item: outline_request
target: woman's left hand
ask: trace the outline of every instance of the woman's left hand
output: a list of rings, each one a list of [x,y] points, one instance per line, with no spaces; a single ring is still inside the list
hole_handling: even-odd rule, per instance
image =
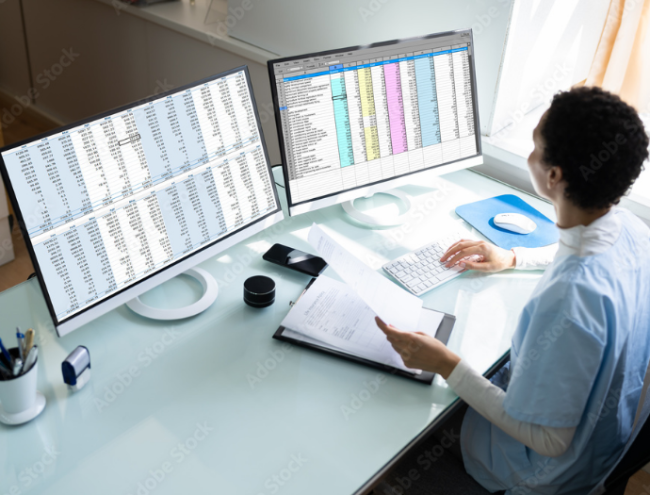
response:
[[[436,373],[447,379],[460,360],[459,356],[452,352],[440,341],[422,332],[405,332],[383,322],[380,318],[376,316],[375,320],[378,326],[386,335],[393,348],[399,353],[405,365],[410,368],[419,369]]]

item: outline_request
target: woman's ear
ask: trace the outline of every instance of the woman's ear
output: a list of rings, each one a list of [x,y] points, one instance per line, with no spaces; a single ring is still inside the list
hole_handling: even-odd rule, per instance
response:
[[[557,189],[557,186],[563,181],[563,176],[561,168],[557,166],[552,166],[547,173],[547,188],[552,191]]]

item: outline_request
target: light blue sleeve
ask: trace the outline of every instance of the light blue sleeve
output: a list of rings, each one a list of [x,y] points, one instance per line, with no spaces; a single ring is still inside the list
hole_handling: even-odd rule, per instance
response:
[[[509,415],[518,420],[550,427],[576,427],[581,420],[599,370],[605,351],[607,328],[607,319],[602,297],[592,288],[574,281],[562,286],[555,284],[540,294],[535,302],[525,309],[513,341],[510,378],[503,406]]]
[[[510,366],[511,364],[509,360],[500,370],[498,370],[490,380],[492,384],[497,386],[506,392],[508,384],[510,377]]]

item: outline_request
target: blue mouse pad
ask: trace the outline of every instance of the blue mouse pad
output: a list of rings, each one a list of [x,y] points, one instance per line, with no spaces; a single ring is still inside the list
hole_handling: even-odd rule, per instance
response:
[[[496,245],[505,249],[516,247],[537,248],[558,242],[559,234],[555,223],[517,196],[507,194],[456,207],[456,213]],[[518,234],[496,226],[493,218],[500,213],[518,213],[526,216],[536,223],[537,227],[531,234]]]

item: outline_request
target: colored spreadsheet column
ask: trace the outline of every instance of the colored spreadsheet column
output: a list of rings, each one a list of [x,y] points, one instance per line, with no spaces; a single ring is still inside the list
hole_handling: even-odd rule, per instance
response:
[[[354,160],[352,144],[347,96],[343,73],[339,73],[331,75],[331,87],[338,146],[341,167],[346,167],[354,164]]]
[[[398,154],[408,150],[404,112],[400,72],[398,63],[384,65],[384,73],[390,126],[390,130],[393,154]]]
[[[420,121],[422,132],[422,144],[424,147],[441,143],[439,112],[438,107],[434,61],[434,57],[430,55],[415,59],[415,65]]]
[[[380,151],[377,127],[375,106],[371,72],[370,68],[358,69],[359,86],[364,124],[364,130],[366,145],[367,160],[369,161],[380,158]]]

